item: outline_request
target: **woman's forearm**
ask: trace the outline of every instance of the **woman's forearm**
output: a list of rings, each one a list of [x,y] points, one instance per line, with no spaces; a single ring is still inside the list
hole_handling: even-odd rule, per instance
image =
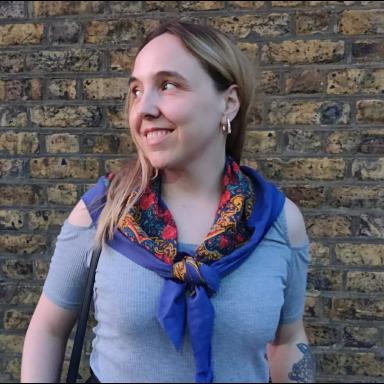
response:
[[[307,383],[313,383],[315,374],[315,362],[310,350],[310,348],[306,340],[297,340],[297,342],[275,346],[270,346],[269,359],[272,383],[288,382]]]
[[[25,339],[22,358],[21,375],[21,382],[34,383],[56,383],[60,381],[60,377],[64,356],[66,344],[67,340],[51,335],[47,331],[31,328],[27,332]]]

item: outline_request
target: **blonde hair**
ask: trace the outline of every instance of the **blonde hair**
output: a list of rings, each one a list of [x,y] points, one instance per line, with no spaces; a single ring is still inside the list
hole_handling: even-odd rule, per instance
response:
[[[211,27],[179,21],[170,21],[160,26],[148,34],[138,51],[137,56],[145,45],[153,39],[165,33],[170,33],[181,39],[187,49],[196,57],[213,80],[216,91],[223,92],[231,85],[235,83],[238,87],[238,95],[241,107],[232,122],[232,134],[227,136],[226,147],[226,153],[240,163],[245,133],[247,116],[252,103],[256,84],[255,69],[247,58],[241,51],[227,36]],[[137,157],[129,161],[116,173],[107,190],[106,195],[100,198],[106,200],[98,220],[95,247],[104,246],[106,239],[112,239],[120,218],[127,211],[137,202],[153,178],[157,176],[157,172],[145,156],[133,134],[132,137],[137,149]],[[128,117],[130,102],[128,94],[125,105],[125,113]],[[96,204],[102,201],[98,200]]]

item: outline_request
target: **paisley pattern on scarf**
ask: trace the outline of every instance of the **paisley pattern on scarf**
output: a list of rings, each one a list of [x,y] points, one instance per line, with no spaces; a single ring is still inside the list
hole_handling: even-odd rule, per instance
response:
[[[229,254],[246,242],[252,234],[251,229],[247,226],[247,222],[252,212],[256,197],[250,179],[241,171],[239,166],[231,157],[227,156],[223,177],[223,191],[216,214],[214,223],[211,229],[197,249],[195,257],[198,262],[209,264]],[[161,198],[161,176],[159,175],[147,188],[136,204],[122,216],[118,223],[118,229],[131,241],[139,244],[159,259],[168,264],[172,264],[178,261],[177,256],[177,228],[171,213]]]

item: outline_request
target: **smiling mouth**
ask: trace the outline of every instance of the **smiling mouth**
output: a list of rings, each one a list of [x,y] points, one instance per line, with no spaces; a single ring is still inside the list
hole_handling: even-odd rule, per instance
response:
[[[147,144],[152,145],[156,145],[162,143],[167,137],[167,136],[171,135],[173,131],[167,130],[158,130],[150,132],[145,136]]]

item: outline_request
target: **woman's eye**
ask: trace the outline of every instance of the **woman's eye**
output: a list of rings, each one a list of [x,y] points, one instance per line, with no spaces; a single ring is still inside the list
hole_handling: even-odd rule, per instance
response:
[[[137,97],[137,92],[139,92],[139,90],[136,86],[134,89],[133,87],[130,91],[131,94],[135,97]]]
[[[162,88],[165,89],[172,89],[172,87],[176,87],[176,85],[168,81],[166,81],[162,84]],[[170,88],[166,86],[171,86],[171,88]]]

